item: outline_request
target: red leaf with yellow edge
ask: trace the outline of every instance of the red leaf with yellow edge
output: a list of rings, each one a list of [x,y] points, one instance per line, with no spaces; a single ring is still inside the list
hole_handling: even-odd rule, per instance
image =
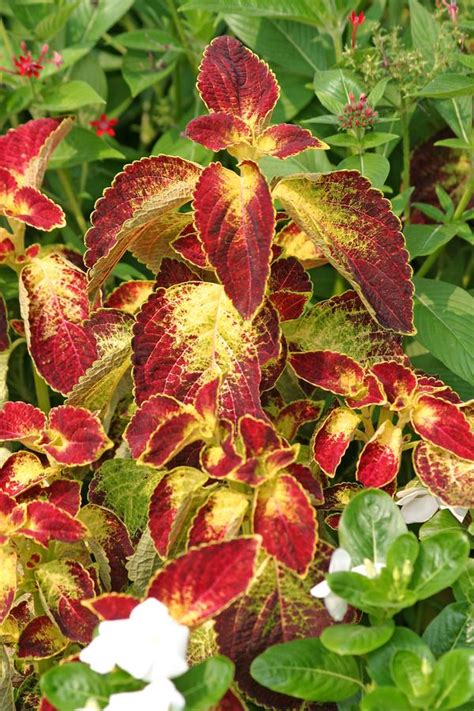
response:
[[[413,287],[408,257],[398,218],[390,211],[390,202],[383,197],[381,192],[372,188],[368,180],[355,171],[338,171],[332,173],[282,179],[276,186],[273,193],[297,224],[311,237],[333,265],[352,285],[365,303],[370,313],[385,327],[401,333],[413,333]]]
[[[27,443],[31,443],[39,437],[45,426],[46,422],[46,418],[43,412],[39,409],[27,403],[21,402],[5,402],[0,412],[0,441],[18,440]]]
[[[198,470],[187,467],[180,467],[167,474],[158,484],[154,491],[150,501],[149,510],[149,529],[151,537],[159,554],[163,558],[167,557],[172,547],[183,528],[190,513],[194,495],[205,483],[208,477]]]
[[[155,597],[166,605],[172,617],[182,624],[190,626],[197,626],[220,613],[246,591],[253,578],[257,556],[260,546],[260,537],[249,536],[192,549],[167,565],[154,576],[147,591],[147,597]]]
[[[267,128],[257,137],[256,146],[261,153],[282,159],[295,155],[307,149],[322,149],[324,150],[330,148],[324,142],[312,136],[310,131],[294,124],[278,124]]]
[[[48,561],[37,567],[34,573],[36,581],[39,587],[44,603],[63,634],[71,640],[85,644],[91,641],[93,631],[98,621],[94,614],[81,605],[81,600],[93,597],[95,593],[93,579],[83,566],[77,561],[65,559]]]
[[[463,459],[474,461],[474,434],[468,420],[464,414],[456,405],[431,395],[421,395],[411,411],[411,421],[414,429],[422,438],[435,445],[450,452]]]
[[[160,216],[150,225],[140,232],[130,245],[130,250],[135,257],[141,262],[151,271],[155,273],[159,271],[164,259],[176,256],[173,248],[173,244],[178,235],[181,234],[184,228],[191,225],[192,213],[190,212],[183,213],[174,211],[169,211]],[[113,250],[110,255],[115,257],[116,262],[116,250]]]
[[[138,311],[148,298],[153,291],[154,285],[152,281],[141,280],[139,281],[132,281],[124,282],[112,292],[108,296],[104,304],[105,307],[117,309],[133,315]]]
[[[83,605],[93,613],[101,620],[105,620],[128,619],[132,611],[140,602],[140,600],[128,594],[111,592],[101,595],[88,600],[83,601]]]
[[[410,369],[395,361],[387,361],[374,364],[371,369],[381,384],[389,402],[391,410],[402,410],[409,406],[416,388],[417,388],[417,378],[414,372]]]
[[[400,466],[403,437],[402,430],[387,419],[376,431],[369,441],[364,446],[357,465],[356,478],[366,487],[374,487],[379,488],[385,486],[396,477]]]
[[[74,517],[79,511],[81,504],[81,482],[67,479],[57,479],[48,486],[35,486],[22,493],[17,498],[17,502],[22,503],[29,501],[46,501],[61,509]],[[48,474],[48,469],[44,471]]]
[[[257,457],[266,455],[270,451],[280,448],[282,444],[282,440],[278,435],[273,426],[267,421],[257,419],[249,414],[240,419],[239,426],[239,432],[245,447],[245,452],[247,457]]]
[[[445,400],[454,404],[461,404],[461,399],[458,394],[454,391],[442,381],[434,376],[427,375],[423,373],[417,373],[417,379],[418,383],[417,388],[417,394],[425,394],[434,395],[438,398]]]
[[[267,477],[271,476],[293,462],[295,458],[295,453],[292,448],[279,437],[273,426],[267,421],[257,419],[250,415],[242,417],[239,423],[239,433],[245,449],[246,460],[228,475],[232,478],[245,483],[250,486],[259,486]]]
[[[250,160],[239,163],[240,175],[224,167],[219,163],[214,163],[205,168],[197,184],[194,196],[195,223],[209,259],[234,306],[244,318],[250,318],[262,303],[270,268],[271,243],[275,224],[275,214],[269,188],[257,165]]]
[[[300,427],[309,422],[317,420],[321,414],[324,402],[315,402],[311,400],[304,399],[302,400],[295,400],[282,408],[274,419],[276,430],[286,439],[290,441],[295,437]]]
[[[39,544],[47,548],[50,541],[54,540],[69,543],[80,541],[85,537],[87,531],[85,527],[82,523],[71,516],[65,511],[46,501],[32,501],[25,504],[26,516],[26,520],[22,526],[18,531],[18,533],[32,539]]]
[[[315,512],[306,493],[303,488],[294,477],[288,474],[282,474],[263,484],[257,491],[253,520],[255,533],[261,534],[263,548],[278,560],[301,575],[305,575],[313,557],[315,550],[317,538],[317,524]]]
[[[111,447],[112,443],[107,436],[99,419],[85,408],[63,405],[52,409],[49,416],[48,428],[44,433],[40,442],[43,449],[58,463],[70,466],[76,466],[86,464],[94,461],[100,457],[102,453]]]
[[[5,301],[2,295],[0,295],[0,353],[9,349],[10,345],[10,340],[8,334],[8,313]]]
[[[192,264],[202,269],[211,269],[205,250],[195,230],[194,225],[189,224],[182,232],[172,243],[172,247],[179,255]]]
[[[185,131],[185,135],[192,140],[199,143],[212,151],[217,151],[225,149],[235,144],[252,142],[252,132],[250,128],[242,119],[229,113],[221,112],[215,112],[205,116],[200,116],[190,121],[187,126]]]
[[[61,207],[38,190],[29,186],[20,187],[13,176],[0,167],[0,212],[9,217],[25,223],[40,230],[46,231],[65,226],[66,222],[65,215]]]
[[[461,459],[449,452],[426,442],[419,442],[414,450],[413,459],[414,467],[417,475],[421,481],[429,490],[435,496],[448,506],[470,508],[474,508],[474,464]]]
[[[21,659],[36,660],[47,659],[57,655],[65,649],[69,642],[61,633],[56,624],[53,623],[47,615],[42,615],[33,619],[23,630],[18,641],[18,657]]]
[[[359,393],[355,396],[351,397],[346,397],[346,404],[353,409],[359,409],[371,405],[380,405],[385,403],[385,397],[378,379],[370,372],[365,374]]]
[[[249,505],[249,500],[243,493],[222,488],[211,494],[207,501],[198,511],[193,520],[188,537],[188,546],[196,546],[207,543],[211,543],[230,539],[237,536]]]
[[[9,130],[4,136],[0,136],[0,166],[13,173],[20,183],[37,187],[41,185],[48,161],[50,156],[58,144],[71,129],[74,122],[74,116],[61,119],[51,118],[42,118],[31,120],[15,128]]]
[[[361,365],[351,358],[340,353],[328,351],[310,351],[310,352],[290,354],[290,363],[298,376],[311,384],[338,395],[349,397],[356,397],[364,390],[365,373]]]
[[[167,257],[162,259],[161,264],[156,279],[156,287],[168,288],[174,285],[190,281],[202,281],[202,279],[185,263],[177,259]]]
[[[33,453],[22,450],[11,454],[0,469],[0,491],[13,497],[17,496],[42,481],[50,475],[50,471],[44,467],[39,458]]]
[[[286,259],[278,259],[272,263],[269,284],[270,296],[270,300],[277,310],[281,321],[299,318],[303,312],[307,302],[310,298],[312,293],[312,283],[308,274],[298,260],[294,258],[288,258]]]
[[[279,97],[279,89],[273,73],[266,64],[234,38],[227,36],[222,36],[213,40],[206,49],[200,67],[197,84],[202,99],[211,112],[223,112],[239,118],[255,127],[260,127],[273,109]]]
[[[286,466],[286,471],[294,477],[304,488],[310,496],[312,503],[319,506],[323,504],[324,500],[324,495],[322,483],[320,478],[314,475],[310,468],[307,466],[296,462]]]
[[[88,528],[88,545],[96,560],[99,564],[99,574],[105,590],[121,590],[127,584],[128,580],[126,565],[127,560],[134,552],[127,529],[122,521],[111,510],[89,503],[81,509],[79,516],[80,521]]]
[[[360,416],[348,408],[340,407],[331,411],[320,427],[316,431],[313,440],[312,446],[314,459],[326,475],[332,477],[335,473],[358,427],[361,420]]]
[[[0,623],[1,625],[8,615],[14,601],[17,587],[17,554],[13,549],[5,545],[0,545]],[[0,522],[2,517],[2,512],[0,512]]]
[[[91,291],[100,286],[126,250],[131,248],[134,242],[147,240],[147,234],[152,233],[152,241],[155,245],[160,236],[154,228],[154,223],[159,223],[164,213],[174,210],[189,201],[201,169],[198,165],[177,157],[160,155],[142,159],[126,166],[123,172],[115,177],[111,187],[105,189],[103,197],[97,201],[91,220],[93,225],[85,236],[87,250],[85,258],[86,265],[91,268]],[[189,218],[184,217],[176,234],[183,228]],[[180,218],[174,219],[172,216],[171,221],[178,226]]]
[[[15,535],[18,529],[22,526],[25,521],[26,515],[23,507],[18,506],[16,501],[11,497],[1,492],[0,493],[0,545],[1,545],[8,541],[8,537]]]
[[[304,232],[296,223],[290,221],[287,225],[280,230],[275,237],[274,244],[280,246],[282,250],[282,256],[285,258],[295,257],[300,262],[305,269],[309,269],[326,264],[328,260],[320,249],[314,242],[309,235]]]
[[[242,462],[243,458],[237,451],[236,447],[234,426],[230,421],[224,420],[220,420],[215,436],[219,439],[217,443],[212,443],[208,445],[201,451],[200,458],[201,467],[213,478],[222,478],[231,474]]]
[[[89,304],[87,296],[87,286],[85,274],[57,254],[52,254],[33,260],[21,271],[20,286],[20,306],[25,325],[28,347],[39,372],[52,388],[64,394],[68,393],[97,357],[96,345],[93,337],[84,326],[83,322],[89,315]]]
[[[273,387],[285,366],[287,353],[286,343],[281,333],[279,322],[278,312],[269,300],[265,300],[263,306],[257,313],[253,323],[256,333],[255,345],[257,350],[262,377],[260,385],[261,390],[267,390]]]
[[[139,314],[134,328],[133,355],[136,400],[141,403],[152,395],[161,394],[169,395],[187,403],[193,403],[197,392],[202,385],[218,376],[223,377],[219,395],[219,414],[235,422],[243,413],[262,414],[259,387],[261,375],[258,346],[258,331],[254,325],[242,319],[226,296],[222,287],[218,284],[190,282],[154,292]]]

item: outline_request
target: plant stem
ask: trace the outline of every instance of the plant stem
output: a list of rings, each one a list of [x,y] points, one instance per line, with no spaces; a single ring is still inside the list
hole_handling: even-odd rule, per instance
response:
[[[460,219],[464,211],[467,207],[473,194],[474,190],[474,172],[471,172],[465,188],[459,202],[453,215],[452,221],[455,222]]]
[[[34,364],[33,365],[33,372],[34,380],[37,402],[38,407],[46,414],[48,414],[50,407],[50,400],[48,387],[46,383],[43,379],[38,373]]]
[[[401,191],[402,192],[409,189],[410,185],[410,136],[409,132],[410,114],[410,109],[403,98],[401,101],[401,116],[400,114],[402,133],[403,164]],[[410,195],[404,209],[405,224],[409,224],[410,218]]]
[[[88,227],[80,208],[80,207],[73,189],[69,175],[66,169],[57,169],[58,176],[65,194],[69,202],[69,206],[75,218],[79,228],[84,233],[87,231]]]
[[[441,246],[426,258],[416,274],[417,277],[422,277],[426,275],[434,265],[439,257],[443,251],[443,246]]]
[[[342,294],[345,290],[345,280],[337,271],[333,289],[332,296],[334,296]]]
[[[188,58],[188,60],[195,74],[198,72],[198,65],[193,51],[189,42],[180,17],[173,0],[166,0],[166,4],[179,38]]]
[[[341,34],[340,28],[334,28],[330,33],[333,44],[335,56],[335,60],[336,64],[342,59],[343,49]]]

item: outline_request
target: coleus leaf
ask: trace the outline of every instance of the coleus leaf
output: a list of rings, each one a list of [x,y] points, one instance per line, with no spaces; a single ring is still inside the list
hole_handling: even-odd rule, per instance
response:
[[[158,288],[160,287],[167,288],[174,285],[192,281],[202,281],[199,275],[194,271],[183,261],[173,258],[166,257],[162,259],[156,279],[155,287]]]
[[[283,473],[264,483],[257,490],[253,519],[254,531],[262,536],[262,544],[264,549],[278,560],[301,575],[306,573],[314,555],[317,539],[317,523],[315,513],[308,496],[298,481],[292,475]]]
[[[8,350],[10,346],[10,340],[8,334],[8,313],[6,305],[5,300],[1,294],[0,296],[0,352]]]
[[[389,420],[385,420],[380,426],[362,450],[357,467],[356,478],[366,487],[372,487],[381,488],[393,480],[396,476],[400,466],[403,437],[402,430]]]
[[[380,326],[370,315],[356,292],[352,290],[312,305],[301,318],[283,325],[284,334],[290,342],[296,344],[300,350],[329,350],[349,356],[362,365],[367,366],[379,361],[392,360],[403,363],[407,361],[402,348],[402,340],[399,335]]]
[[[48,477],[51,473],[49,469],[44,467],[40,459],[34,453],[23,450],[11,454],[0,469],[0,490],[4,493],[14,497],[18,495],[39,483]],[[0,414],[0,424],[1,422],[1,412]]]
[[[0,543],[0,625],[5,620],[9,613],[14,601],[17,587],[17,555],[15,551],[7,545]],[[0,518],[2,517],[2,513],[0,513]]]
[[[148,589],[147,596],[157,598],[167,606],[171,615],[182,624],[195,626],[217,615],[245,592],[253,578],[257,556],[260,545],[260,537],[252,536],[216,543],[193,549],[171,562],[158,572],[152,580]]]
[[[423,394],[434,395],[438,398],[457,405],[461,404],[461,399],[458,394],[454,391],[442,381],[434,376],[428,375],[418,372],[417,375],[417,394]]]
[[[297,224],[311,237],[324,253],[330,263],[350,282],[374,317],[384,327],[403,333],[413,333],[413,287],[408,256],[398,220],[389,209],[389,202],[356,171],[339,171],[328,174],[283,178],[276,186],[273,192],[274,198],[278,199]]]
[[[324,404],[323,401],[316,402],[306,399],[296,400],[286,405],[280,409],[277,415],[274,419],[275,426],[278,431],[286,440],[291,441],[296,435],[300,427],[306,423],[314,421],[318,419],[321,413]]]
[[[270,300],[277,310],[281,321],[285,321],[299,318],[302,314],[307,302],[310,298],[312,293],[312,283],[309,275],[298,260],[294,258],[289,258],[283,259],[281,258],[274,261],[271,266],[270,281],[269,279]]]
[[[47,486],[37,484],[16,496],[19,503],[31,501],[45,501],[50,503],[74,517],[78,514],[81,506],[81,482],[68,479],[56,479]],[[48,470],[44,470],[48,473]]]
[[[190,218],[164,214],[174,210],[190,200],[194,188],[201,171],[198,165],[177,157],[161,155],[142,159],[126,166],[123,172],[116,176],[111,187],[106,189],[103,196],[96,204],[96,208],[92,216],[92,226],[85,238],[87,250],[85,258],[86,265],[91,269],[89,289],[94,290],[102,284],[126,250],[132,247],[136,240],[151,240],[151,245],[156,245],[161,238],[161,229],[156,229],[163,217],[167,226],[176,237]],[[146,249],[150,254],[150,242]]]
[[[190,224],[183,229],[181,233],[172,243],[171,248],[187,261],[201,269],[212,269],[202,243],[199,238],[193,224]]]
[[[388,401],[392,410],[402,410],[410,405],[414,393],[417,387],[417,378],[415,374],[411,369],[393,361],[386,361],[373,364],[371,369],[382,386]]]
[[[192,522],[188,537],[188,544],[193,547],[203,544],[217,542],[230,539],[238,535],[242,522],[249,506],[249,501],[246,495],[237,491],[221,488],[212,493],[203,506],[199,508]]]
[[[326,475],[331,477],[335,475],[336,470],[340,463],[344,454],[348,447],[361,420],[358,414],[347,408],[340,407],[332,410],[321,425],[315,432],[312,445],[314,459]]]
[[[131,281],[122,283],[113,291],[109,294],[104,303],[105,307],[119,310],[132,315],[139,311],[142,306],[146,301],[153,291],[154,286],[154,282],[145,280]]]
[[[34,259],[22,270],[20,280],[20,306],[25,325],[26,337],[29,349],[38,371],[52,388],[64,394],[68,393],[97,357],[97,348],[93,337],[84,326],[83,322],[89,315],[86,275],[56,253],[44,257]]]
[[[84,465],[98,459],[103,452],[112,446],[112,442],[108,438],[98,417],[84,408],[63,405],[52,409],[49,416],[48,429],[44,431],[42,436],[38,443],[41,448],[46,452],[58,463],[70,466]]]
[[[466,461],[445,450],[426,442],[419,442],[414,450],[413,459],[415,471],[421,481],[430,491],[433,495],[438,497],[448,506],[474,508],[474,468],[471,462]]]
[[[21,441],[27,444],[36,440],[42,432],[46,424],[46,418],[43,412],[38,408],[30,404],[21,402],[5,402],[0,412],[0,441],[17,440]]]
[[[162,558],[166,558],[183,527],[190,512],[194,493],[202,487],[208,478],[206,474],[190,467],[179,467],[168,474],[161,480],[154,491],[150,501],[149,512],[149,531],[157,551]]]
[[[280,159],[284,159],[297,154],[309,148],[327,149],[329,146],[319,139],[313,137],[309,130],[293,124],[278,124],[266,128],[258,137],[255,143],[258,152]]]
[[[22,631],[18,641],[18,656],[20,659],[37,660],[48,659],[58,654],[65,649],[68,644],[68,640],[63,636],[56,624],[53,623],[47,615],[41,615],[30,621]]]
[[[432,444],[448,451],[463,459],[474,461],[474,435],[468,419],[458,406],[432,395],[421,395],[412,409],[410,414],[413,427],[420,436]]]
[[[166,258],[171,258],[175,256],[175,252],[173,245],[176,239],[182,232],[184,228],[191,225],[192,213],[190,212],[184,213],[173,211],[162,214],[134,240],[129,248],[132,254],[152,272],[157,273]]]
[[[259,486],[265,479],[274,475],[282,469],[294,462],[296,455],[294,450],[278,435],[273,426],[269,422],[256,418],[251,415],[246,415],[239,420],[239,435],[245,449],[245,459],[236,469],[229,474],[230,478],[241,481],[250,486]]]
[[[262,303],[270,268],[270,255],[275,223],[273,203],[267,183],[256,164],[250,161],[239,163],[240,175],[223,167],[220,163],[214,163],[205,168],[197,184],[194,196],[195,223],[210,262],[224,286],[226,293],[239,313],[245,318],[250,318]]]
[[[50,541],[55,540],[70,543],[76,542],[84,538],[86,533],[86,528],[81,522],[73,518],[70,514],[51,503],[46,501],[30,501],[25,505],[26,520],[18,531],[22,535],[31,538],[42,546],[47,547]]]
[[[302,265],[305,269],[309,269],[326,264],[327,260],[320,248],[316,246],[315,242],[294,222],[291,221],[277,233],[273,243],[281,248],[283,258],[296,258]]]
[[[111,592],[83,601],[82,604],[99,618],[99,620],[104,620],[127,619],[132,611],[141,601],[130,595],[122,593]]]
[[[0,213],[10,218],[23,222],[40,230],[49,231],[58,227],[63,227],[66,223],[64,212],[61,207],[38,190],[29,186],[20,187],[16,180],[10,172],[0,168]]]
[[[244,413],[262,415],[259,389],[262,364],[271,357],[271,348],[259,343],[263,336],[253,325],[241,318],[219,284],[190,282],[154,292],[138,315],[134,331],[132,362],[137,400],[139,404],[155,394],[170,395],[185,403],[192,403],[200,386],[218,376],[222,377],[219,400],[220,416],[236,421]]]

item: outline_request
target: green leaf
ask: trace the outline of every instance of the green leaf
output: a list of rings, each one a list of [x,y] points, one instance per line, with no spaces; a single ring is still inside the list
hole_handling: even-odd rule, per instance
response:
[[[324,646],[331,651],[344,656],[349,654],[356,655],[361,655],[366,654],[382,646],[389,640],[393,633],[395,628],[394,623],[391,621],[377,626],[367,627],[360,625],[344,624],[340,624],[325,628],[322,633],[320,639]]]
[[[396,627],[395,631],[390,640],[382,647],[373,652],[369,653],[367,659],[367,669],[373,681],[377,684],[383,686],[388,686],[393,685],[394,681],[391,674],[390,667],[391,660],[396,651],[401,650],[412,650],[425,659],[432,665],[435,660],[427,644],[414,632],[410,629],[403,627]]]
[[[452,224],[410,224],[405,227],[404,231],[407,248],[410,254],[411,259],[420,256],[425,256],[431,254],[441,246],[449,242],[456,234],[458,230],[458,225]]]
[[[468,602],[456,602],[448,605],[432,620],[423,633],[423,639],[429,646],[435,656],[438,657],[453,649],[466,647],[471,649],[474,644],[474,606]]]
[[[465,569],[453,585],[453,589],[454,595],[457,601],[464,601],[474,603],[474,558],[469,558],[466,565]]]
[[[66,112],[76,110],[88,105],[105,103],[101,96],[90,86],[85,82],[76,80],[68,82],[57,86],[47,88],[43,93],[41,105],[42,109],[55,113]]]
[[[426,9],[418,0],[409,0],[410,20],[410,27],[413,47],[421,52],[423,59],[431,64],[433,63],[440,29],[439,25],[434,18],[433,14]]]
[[[130,49],[141,50],[147,52],[158,52],[162,53],[171,48],[178,52],[183,50],[177,43],[173,35],[158,29],[152,29],[148,28],[122,33],[113,38],[119,44]]]
[[[346,70],[338,69],[332,69],[325,71],[316,71],[314,79],[314,89],[317,97],[322,105],[329,111],[334,114],[340,114],[345,106],[349,101],[349,94],[352,93],[357,97],[364,92],[364,88],[356,75]]]
[[[148,466],[138,465],[131,459],[113,459],[105,462],[94,475],[90,485],[89,497],[94,494],[93,502],[100,502],[103,506],[112,510],[123,520],[129,532],[132,537],[146,526],[149,500],[156,486],[162,477],[164,473]]]
[[[414,708],[409,702],[405,695],[398,688],[390,687],[380,686],[365,695],[361,702],[360,707],[360,711],[410,711]]]
[[[81,0],[77,0],[54,8],[54,10],[39,21],[34,28],[34,36],[38,41],[43,42],[49,40],[61,30],[67,22],[72,13],[79,4]]]
[[[167,52],[157,60],[152,56],[140,52],[132,51],[128,51],[123,60],[122,67],[122,71],[123,77],[130,89],[133,97],[137,96],[141,92],[165,78],[173,71],[177,57],[176,53],[172,52]]]
[[[472,386],[462,378],[455,374],[436,358],[429,353],[425,353],[415,356],[411,356],[410,359],[414,367],[419,368],[428,373],[436,375],[445,383],[454,389],[460,396],[463,401],[471,400],[473,390]]]
[[[246,0],[191,0],[183,4],[180,9],[184,11],[191,9],[204,10],[235,15],[243,14],[247,16],[260,17],[275,17],[298,21],[312,25],[321,25],[325,4],[320,0],[294,0],[290,3],[286,0],[254,0],[250,3]]]
[[[424,540],[429,537],[438,533],[449,531],[462,531],[463,527],[451,513],[449,510],[445,509],[439,511],[430,519],[421,526],[419,530],[419,536],[420,540]]]
[[[416,652],[409,650],[399,650],[393,656],[391,662],[391,675],[399,689],[409,698],[413,705],[425,708],[431,708],[430,703],[436,694],[437,687],[432,681],[431,677],[433,669],[432,665],[425,659],[419,656]]]
[[[469,97],[458,97],[445,100],[437,100],[433,101],[434,106],[441,116],[456,135],[462,141],[462,145],[470,145],[472,141],[471,137],[473,112],[472,101]],[[446,139],[437,142],[435,145],[448,145],[446,141],[456,141],[456,139]],[[452,147],[460,147],[456,145]]]
[[[473,146],[473,142],[469,143],[463,139],[459,138],[453,138],[449,139],[443,139],[435,142],[434,146],[438,147],[442,147],[451,148],[458,150],[471,150]]]
[[[469,543],[467,537],[463,532],[449,531],[435,534],[424,540],[421,545],[419,555],[416,561],[411,585],[419,600],[423,600],[448,587],[458,578],[466,564],[469,553]]]
[[[90,2],[82,0],[68,22],[68,44],[71,45],[81,43],[87,43],[92,46],[97,42],[104,33],[111,27],[130,9],[135,0],[100,0],[100,2]]]
[[[364,136],[363,141],[363,146],[367,149],[386,144],[394,140],[398,140],[401,138],[397,134],[380,132],[375,131],[369,133]]]
[[[124,155],[118,150],[110,145],[90,130],[78,126],[74,126],[71,132],[58,146],[48,164],[48,169],[52,169],[70,167],[98,160],[113,159],[119,160],[124,158]]]
[[[173,683],[186,700],[186,711],[206,711],[220,701],[228,689],[233,679],[234,671],[234,664],[224,656],[215,656],[191,668],[182,676],[173,679]]]
[[[15,711],[15,706],[14,702],[13,689],[11,678],[11,664],[5,650],[5,646],[1,643],[0,648],[0,708],[4,711]]]
[[[337,165],[338,170],[349,169],[356,169],[363,175],[368,178],[374,187],[382,188],[389,173],[390,169],[390,163],[384,156],[374,153],[366,153],[368,154],[349,156],[342,161]]]
[[[411,531],[398,537],[391,545],[387,553],[386,564],[386,568],[398,585],[408,585],[411,579],[415,562],[419,553],[419,545],[416,537]]]
[[[460,96],[472,96],[474,93],[474,78],[462,74],[446,73],[442,73],[429,82],[417,95],[428,98],[443,99],[447,99]]]
[[[309,701],[338,701],[348,698],[358,691],[361,685],[361,677],[357,662],[353,656],[342,657],[327,650],[322,644],[320,638],[309,638],[272,646],[254,660],[250,670],[252,676],[256,681],[272,690]]]
[[[60,711],[74,711],[85,706],[89,699],[94,699],[99,704],[100,708],[104,708],[109,696],[109,692],[106,677],[93,671],[85,664],[74,662],[55,666],[44,673],[40,680],[41,691],[48,701]]]
[[[366,489],[357,494],[347,505],[342,515],[339,527],[339,545],[350,553],[353,567],[362,563],[367,559],[375,562],[385,562],[387,552],[392,542],[400,535],[408,531],[399,509],[388,494],[376,489]]]
[[[420,343],[451,370],[469,383],[474,385],[474,361],[471,356],[474,351],[474,330],[471,323],[472,315],[474,311],[474,298],[463,289],[443,281],[415,277],[415,325],[418,332],[417,337]]]
[[[436,665],[433,676],[433,683],[441,686],[432,709],[440,709],[445,710],[454,709],[470,700],[474,693],[474,650],[462,649],[456,649],[449,652],[439,659]]]

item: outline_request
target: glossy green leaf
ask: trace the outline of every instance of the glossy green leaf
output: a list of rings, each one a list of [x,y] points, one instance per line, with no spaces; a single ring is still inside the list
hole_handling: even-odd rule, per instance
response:
[[[470,602],[474,604],[474,558],[470,557],[467,562],[465,568],[460,576],[453,585],[453,590],[456,600]]]
[[[105,707],[109,694],[108,684],[105,676],[93,671],[90,667],[85,664],[75,662],[54,666],[42,675],[40,682],[41,691],[48,701],[60,711],[74,711],[85,706],[89,699],[95,699],[101,708]]]
[[[453,224],[410,224],[405,227],[404,231],[407,248],[410,254],[411,259],[420,256],[425,256],[430,254],[443,245],[449,242],[456,234],[458,230],[458,226]]]
[[[186,700],[186,711],[206,711],[220,701],[228,689],[233,679],[234,671],[234,664],[224,656],[217,656],[208,659],[201,663],[192,667],[182,676],[173,679],[174,684]]]
[[[366,559],[376,562],[384,562],[388,550],[392,542],[400,535],[408,531],[399,509],[388,494],[376,489],[366,489],[357,494],[348,504],[344,510],[339,527],[339,540],[340,546],[348,551],[351,556],[353,566],[360,564]]]
[[[256,17],[273,17],[294,20],[313,25],[317,25],[321,23],[324,6],[322,0],[294,0],[290,3],[285,0],[254,0],[250,3],[246,0],[189,0],[180,6],[183,11],[190,9],[205,10],[236,15],[240,14]]]
[[[382,647],[368,654],[367,661],[367,669],[372,680],[377,684],[383,686],[390,686],[394,684],[390,669],[390,663],[393,655],[399,650],[411,650],[416,652],[418,656],[425,658],[430,664],[434,664],[434,658],[428,646],[415,632],[408,628],[397,626],[394,633],[388,642]]]
[[[432,620],[423,633],[423,639],[429,646],[435,656],[438,657],[451,650],[460,647],[473,647],[474,643],[474,608],[472,604],[468,602],[456,602],[448,605]]]
[[[414,708],[409,702],[406,696],[398,688],[381,686],[376,688],[365,695],[361,702],[360,707],[361,711],[391,711],[410,711]]]
[[[49,162],[48,169],[71,167],[94,161],[109,159],[121,160],[125,157],[121,152],[109,144],[90,130],[78,126],[74,126],[70,134],[59,145]]]
[[[413,47],[420,51],[425,61],[433,63],[435,50],[437,43],[440,27],[433,16],[433,14],[417,0],[409,0],[410,20],[410,27]]]
[[[324,646],[331,651],[344,656],[349,654],[356,655],[362,655],[372,651],[382,646],[389,640],[393,633],[395,628],[394,623],[391,621],[384,624],[368,627],[362,625],[340,624],[325,628],[322,633],[320,638]]]
[[[254,660],[251,666],[251,675],[257,682],[275,691],[309,701],[339,701],[351,696],[360,688],[361,682],[360,672],[356,660],[351,656],[342,657],[327,650],[318,638],[310,638],[277,645],[269,648]]]
[[[436,686],[431,679],[433,669],[432,665],[414,651],[408,650],[399,650],[393,656],[391,662],[391,675],[399,689],[410,699],[413,705],[424,708],[430,708],[430,704],[436,693]]]
[[[407,586],[411,579],[413,573],[414,565],[419,553],[419,545],[416,536],[411,532],[399,536],[388,549],[386,561],[387,571],[391,574],[393,579],[398,585]]]
[[[425,539],[421,545],[419,555],[415,563],[414,571],[411,586],[414,590],[419,600],[423,600],[448,587],[458,578],[466,564],[469,553],[469,543],[467,537],[463,532],[449,531],[435,534]]]
[[[420,526],[419,535],[420,540],[423,540],[435,534],[448,531],[462,531],[463,527],[451,513],[448,509],[439,511],[430,519]]]
[[[333,69],[329,70],[316,72],[314,79],[314,90],[319,101],[330,113],[337,114],[341,113],[343,108],[349,101],[349,94],[352,93],[358,98],[364,91],[364,87],[356,75],[346,70],[338,69]]]
[[[469,701],[474,694],[474,649],[456,649],[449,652],[439,659],[433,674],[433,683],[440,687],[434,704],[433,709],[447,710],[456,708]]]
[[[440,360],[451,370],[469,383],[474,384],[474,363],[472,356],[474,349],[474,331],[471,320],[474,312],[474,299],[468,292],[461,288],[443,281],[415,277],[415,308],[414,315],[417,332],[417,339],[432,355]]]
[[[103,105],[105,103],[103,98],[87,83],[83,81],[75,80],[56,86],[48,88],[43,92],[41,106],[43,110],[58,113],[72,111],[76,110],[88,105],[95,104]]]
[[[173,47],[174,51],[182,49],[177,43],[173,35],[158,29],[150,28],[128,31],[118,35],[114,38],[117,43],[129,49],[141,50],[147,52],[158,52],[162,53]]]
[[[420,91],[418,95],[423,97],[439,99],[446,99],[461,96],[472,96],[474,93],[474,78],[462,74],[446,73],[440,74],[431,81]]]

